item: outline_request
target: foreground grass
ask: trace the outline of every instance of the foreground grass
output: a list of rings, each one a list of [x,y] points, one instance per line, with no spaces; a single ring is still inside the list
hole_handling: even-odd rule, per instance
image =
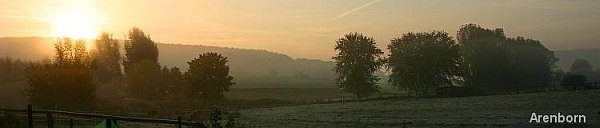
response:
[[[404,126],[411,127],[529,127],[548,126],[550,125],[530,124],[529,121],[532,111],[538,114],[555,114],[559,112],[562,114],[583,114],[587,116],[587,122],[584,126],[596,125],[599,121],[597,112],[600,112],[600,90],[586,90],[584,91],[554,92],[488,96],[457,98],[411,99],[398,99],[358,102],[320,104],[240,110],[242,115],[238,121],[251,126],[266,127],[400,127]],[[567,124],[566,127],[576,126]]]

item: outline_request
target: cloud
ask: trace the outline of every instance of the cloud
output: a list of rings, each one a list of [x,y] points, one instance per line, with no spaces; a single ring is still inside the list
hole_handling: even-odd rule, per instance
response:
[[[337,16],[330,19],[329,20],[330,22],[333,21],[337,20],[346,16],[347,15],[351,14],[352,13],[360,10],[364,8],[377,3],[381,1],[382,0],[374,0],[372,1],[367,3],[352,9],[345,12]]]

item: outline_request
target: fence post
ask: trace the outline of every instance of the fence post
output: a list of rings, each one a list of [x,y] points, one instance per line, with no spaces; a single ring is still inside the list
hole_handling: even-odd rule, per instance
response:
[[[106,118],[106,128],[112,128],[112,121],[109,117],[107,120]]]
[[[54,128],[54,120],[51,112],[47,112],[46,115],[47,120],[47,124],[48,128]]]
[[[177,128],[182,128],[182,120],[181,116],[178,116],[177,119],[178,123],[177,121]]]
[[[73,128],[74,126],[74,121],[71,117],[69,120],[69,128]]]
[[[28,117],[28,128],[33,128],[33,124],[32,109],[32,105],[30,104],[28,104],[28,111],[27,109]]]

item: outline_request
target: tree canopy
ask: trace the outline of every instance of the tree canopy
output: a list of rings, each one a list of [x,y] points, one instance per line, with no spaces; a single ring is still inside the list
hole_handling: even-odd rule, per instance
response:
[[[483,28],[475,24],[466,24],[461,27],[457,36],[457,40],[461,47],[461,54],[465,61],[461,64],[465,72],[465,84],[485,91],[495,91],[512,90],[528,88],[532,88],[536,86],[548,85],[550,80],[554,64],[557,60],[554,56],[553,52],[544,47],[539,41],[531,39],[526,39],[522,37],[512,38],[507,38],[504,34],[503,30],[499,28],[493,29],[489,29]]]
[[[121,59],[120,46],[117,40],[113,39],[112,35],[107,33],[103,33],[95,40],[95,49],[92,55],[93,59],[93,64],[95,71],[96,76],[96,80],[100,83],[106,83],[111,81],[116,78],[120,78],[122,76],[121,65]]]
[[[357,98],[361,98],[375,92],[379,92],[378,87],[376,83],[379,79],[374,73],[379,70],[380,66],[385,62],[380,58],[383,52],[375,46],[376,42],[372,37],[368,37],[359,33],[350,33],[337,40],[334,50],[339,52],[333,58],[336,62],[335,70],[337,77],[336,79],[338,86],[346,92],[353,93]]]
[[[233,77],[229,75],[229,69],[227,57],[224,57],[220,54],[211,52],[207,52],[199,55],[199,57],[192,60],[188,62],[189,68],[184,77],[185,77],[186,82],[189,86],[189,96],[197,98],[200,98],[209,102],[214,102],[223,98],[224,96],[223,92],[229,91],[229,88],[235,84],[233,81]]]
[[[165,89],[160,82],[161,78],[160,71],[160,65],[158,62],[158,49],[156,43],[147,35],[143,31],[135,27],[130,30],[128,34],[128,38],[124,44],[125,48],[125,52],[126,57],[123,64],[124,66],[127,79],[127,90],[129,95],[136,98],[148,99],[152,99],[161,98],[165,93]]]
[[[431,31],[433,32],[413,33],[407,33],[398,38],[394,38],[388,46],[390,53],[388,60],[388,66],[391,71],[389,81],[392,86],[408,90],[415,93],[418,96],[431,96],[436,88],[443,85],[450,86],[457,82],[461,77],[459,64],[461,59],[459,47],[452,38],[448,36],[448,33],[439,31]]]
[[[96,92],[96,84],[94,80],[93,70],[90,59],[83,40],[78,40],[74,42],[68,38],[58,39],[55,45],[56,55],[54,60],[50,63],[46,63],[34,64],[28,67],[28,76],[30,101],[38,106],[50,108],[52,107],[71,108],[89,108],[94,106],[96,101],[95,90]]]

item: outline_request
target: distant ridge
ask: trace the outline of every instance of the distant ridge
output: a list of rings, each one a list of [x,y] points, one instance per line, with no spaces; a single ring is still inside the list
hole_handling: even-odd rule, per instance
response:
[[[223,47],[196,45],[170,44],[158,43],[159,53],[159,61],[161,65],[174,66],[187,70],[187,61],[197,57],[200,53],[209,52],[216,52],[228,57],[232,75],[236,78],[237,87],[294,87],[303,88],[310,87],[335,88],[333,80],[334,76],[333,69],[334,63],[330,61],[325,61],[309,59],[294,59],[284,54],[257,49],[244,49]],[[6,37],[0,39],[0,57],[6,56],[30,60],[38,60],[51,58],[53,55],[53,44],[54,38],[32,37]]]

